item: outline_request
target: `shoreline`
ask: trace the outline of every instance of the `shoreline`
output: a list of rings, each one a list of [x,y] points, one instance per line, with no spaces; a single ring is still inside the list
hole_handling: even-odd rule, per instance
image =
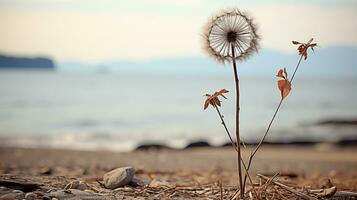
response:
[[[91,175],[106,171],[117,167],[126,166],[132,166],[138,169],[153,171],[210,171],[218,169],[223,169],[228,172],[234,172],[236,163],[235,158],[235,153],[231,147],[212,148],[206,147],[199,147],[182,150],[168,149],[160,149],[138,150],[130,152],[116,152],[104,150],[93,151],[61,149],[35,148],[16,148],[0,147],[0,173],[31,174],[39,173],[40,169],[49,169],[53,175],[60,175],[64,169],[75,169],[84,173],[77,175]],[[357,152],[357,147],[340,147],[327,145],[315,146],[276,146],[266,145],[257,153],[252,170],[253,173],[262,172],[269,174],[279,171],[285,173],[312,174],[317,173],[327,175],[333,171],[348,174],[352,174],[357,173],[357,158],[354,153]],[[242,151],[245,160],[249,155],[251,148],[248,147]]]
[[[223,142],[219,144],[213,144],[208,140],[189,140],[183,145],[178,146],[163,142],[157,141],[150,142],[126,143],[120,144],[122,143],[112,143],[106,146],[102,145],[85,145],[81,144],[77,145],[74,144],[70,145],[63,145],[41,142],[38,144],[24,142],[20,142],[8,141],[6,139],[0,143],[0,148],[13,148],[44,149],[50,149],[82,151],[101,151],[124,152],[129,153],[134,151],[143,150],[178,150],[176,151],[198,148],[218,148],[216,149],[231,147],[232,145],[229,141]],[[320,141],[304,140],[282,141],[264,141],[263,146],[290,147],[301,147],[320,148],[321,146],[325,147],[334,148],[357,148],[357,137],[349,137],[334,141]],[[249,148],[254,148],[258,143],[258,141],[254,142],[245,142],[245,146]],[[119,146],[124,145],[121,147]]]

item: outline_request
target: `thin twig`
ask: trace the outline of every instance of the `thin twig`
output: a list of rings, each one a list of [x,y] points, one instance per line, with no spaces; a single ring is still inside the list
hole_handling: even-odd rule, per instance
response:
[[[295,68],[294,73],[293,73],[291,78],[290,83],[292,83],[296,73],[299,67],[303,57],[303,55],[301,55],[299,60]]]
[[[240,190],[241,192],[240,188],[238,189],[237,189],[232,198],[231,199],[231,200],[235,199],[239,196]]]
[[[289,192],[293,193],[303,199],[308,200],[318,200],[315,198],[300,192],[282,183],[278,181],[271,180],[271,184],[272,183],[280,187],[289,191]],[[269,181],[269,178],[263,175],[259,174],[258,175],[258,176],[267,181],[268,179]]]
[[[236,146],[230,134],[226,124],[224,120],[223,116],[220,111],[218,107],[215,105],[213,106],[215,107],[218,114],[221,120],[222,125],[223,125],[226,132],[231,142],[233,148],[236,149]]]

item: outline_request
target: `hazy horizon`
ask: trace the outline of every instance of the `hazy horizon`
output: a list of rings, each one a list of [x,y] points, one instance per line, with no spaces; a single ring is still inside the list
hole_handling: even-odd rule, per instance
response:
[[[0,25],[2,29],[2,35],[0,39],[0,52],[17,55],[34,56],[40,55],[52,57],[55,61],[76,61],[84,63],[92,63],[116,60],[126,60],[142,62],[159,59],[203,56],[201,35],[203,26],[212,15],[225,8],[236,7],[251,14],[258,25],[258,30],[262,37],[261,43],[262,49],[269,49],[282,53],[292,53],[296,50],[291,45],[291,40],[306,41],[313,37],[322,48],[341,46],[357,47],[357,39],[355,35],[357,28],[357,24],[353,19],[357,18],[357,2],[349,0],[309,1],[283,1],[279,0],[263,1],[248,1],[226,0],[219,1],[187,0],[171,0],[167,1],[157,0],[150,1],[140,0],[132,2],[111,0],[97,1],[89,1],[80,0],[76,1],[60,0],[49,1],[39,0],[0,0]]]

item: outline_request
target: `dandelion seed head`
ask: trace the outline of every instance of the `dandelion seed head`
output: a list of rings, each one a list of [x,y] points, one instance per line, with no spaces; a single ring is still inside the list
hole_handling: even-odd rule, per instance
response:
[[[204,31],[204,39],[205,49],[208,53],[210,55],[220,62],[231,61],[232,59],[239,60],[245,60],[254,53],[258,51],[258,45],[259,37],[256,26],[251,18],[246,14],[241,12],[237,9],[230,9],[232,10],[222,12],[217,15],[210,20],[207,24]],[[232,50],[234,50],[234,56]]]

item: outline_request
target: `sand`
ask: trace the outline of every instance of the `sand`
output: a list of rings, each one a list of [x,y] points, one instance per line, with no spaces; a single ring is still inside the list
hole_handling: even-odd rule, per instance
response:
[[[230,148],[195,148],[183,150],[170,150],[166,149],[156,150],[138,151],[123,153],[104,151],[89,151],[46,149],[4,148],[0,149],[0,173],[4,179],[5,174],[11,174],[17,177],[26,177],[33,180],[51,182],[58,188],[62,188],[72,180],[100,180],[103,174],[118,167],[131,166],[136,169],[135,177],[149,182],[156,179],[168,181],[177,185],[193,187],[200,185],[205,185],[221,183],[230,196],[235,191],[226,189],[237,185],[236,162],[236,153]],[[251,172],[254,182],[260,182],[255,174],[260,173],[270,176],[278,172],[296,185],[320,188],[329,179],[341,189],[351,191],[357,191],[357,147],[341,148],[329,145],[317,145],[315,146],[264,146],[256,156]],[[242,154],[246,159],[251,149],[245,149]]]

